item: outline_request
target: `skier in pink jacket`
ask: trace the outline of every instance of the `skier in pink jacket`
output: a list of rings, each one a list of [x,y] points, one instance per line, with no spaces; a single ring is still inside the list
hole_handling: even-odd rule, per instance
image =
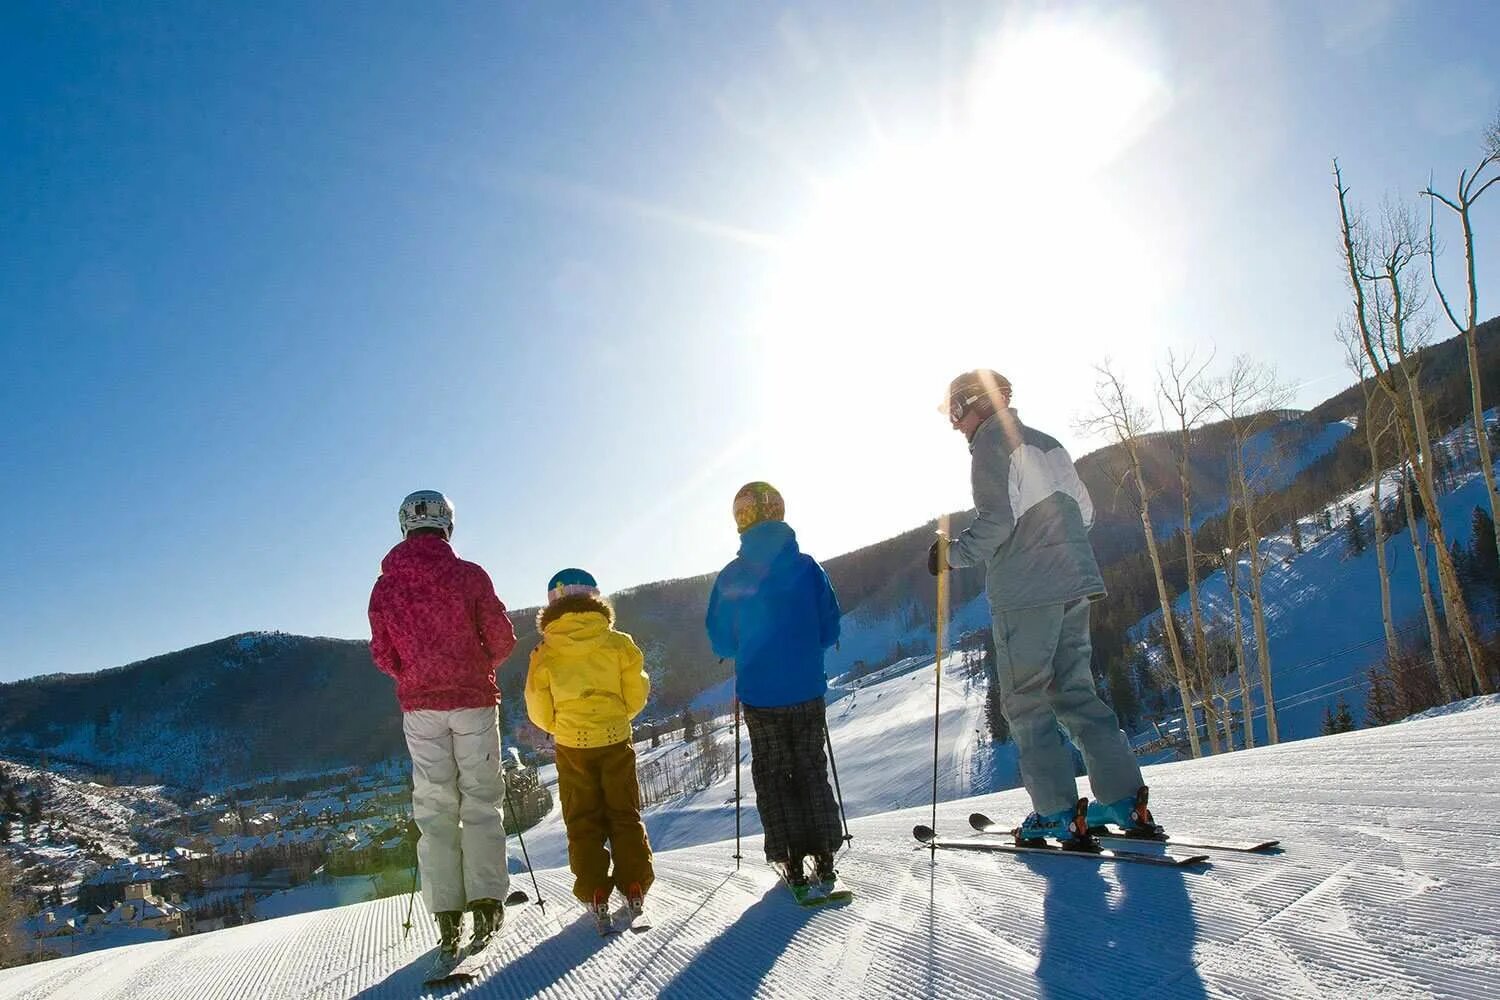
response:
[[[477,564],[458,559],[449,544],[454,522],[453,505],[438,491],[417,491],[404,500],[397,516],[404,539],[387,554],[370,598],[371,654],[377,667],[395,679],[413,771],[413,815],[420,833],[418,856],[424,901],[440,925],[439,961],[457,961],[464,909],[474,913],[470,951],[483,949],[501,925],[509,883],[502,809],[504,787],[501,769],[495,670],[516,645],[513,627],[487,573]]]

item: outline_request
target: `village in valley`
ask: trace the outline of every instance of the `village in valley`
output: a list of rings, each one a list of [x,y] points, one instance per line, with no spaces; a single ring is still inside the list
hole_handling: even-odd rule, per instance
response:
[[[20,923],[33,959],[66,956],[136,942],[181,936],[411,891],[415,850],[409,773],[405,761],[265,781],[198,795],[160,786],[117,785],[105,774],[40,755],[29,763],[0,758],[0,843],[17,873],[16,899],[28,912]],[[514,812],[507,812],[507,828],[534,824],[552,808],[552,794],[538,782],[538,772],[510,749],[504,762]]]

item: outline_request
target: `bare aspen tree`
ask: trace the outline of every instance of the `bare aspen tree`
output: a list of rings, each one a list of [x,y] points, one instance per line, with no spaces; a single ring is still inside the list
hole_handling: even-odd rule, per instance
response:
[[[1151,518],[1151,502],[1154,492],[1144,474],[1141,452],[1141,437],[1152,429],[1149,413],[1131,395],[1107,361],[1096,369],[1100,376],[1095,388],[1097,408],[1094,414],[1081,422],[1081,428],[1091,433],[1102,434],[1122,447],[1129,463],[1118,484],[1122,489],[1133,483],[1133,492],[1155,578],[1163,620],[1163,631],[1167,640],[1182,704],[1184,720],[1193,758],[1203,756],[1198,734],[1193,692],[1176,627]]]
[[[1426,343],[1431,326],[1424,312],[1426,297],[1414,281],[1409,283],[1406,269],[1424,252],[1409,213],[1402,207],[1388,203],[1383,213],[1375,271],[1369,277],[1386,295],[1374,295],[1379,332],[1394,344],[1405,389],[1416,448],[1418,489],[1424,491],[1428,526],[1438,566],[1439,587],[1449,628],[1456,636],[1479,692],[1490,693],[1483,651],[1463,593],[1437,501],[1437,461],[1426,415],[1427,401],[1420,384],[1420,368],[1417,353]]]
[[[1416,467],[1420,456],[1410,449],[1414,438],[1410,430],[1410,414],[1399,392],[1389,406],[1393,421],[1399,422],[1401,433],[1400,441],[1403,506],[1431,644],[1433,661],[1445,701],[1451,702],[1460,697],[1453,668],[1448,658],[1446,635],[1431,582],[1427,547],[1423,540],[1422,519],[1418,517],[1414,492],[1417,481]],[[1386,296],[1382,285],[1372,284],[1369,291],[1369,300],[1374,304],[1371,311],[1375,324],[1375,344],[1381,349],[1383,362],[1390,367]],[[1357,344],[1364,355],[1363,339]]]
[[[1420,429],[1409,380],[1419,386],[1421,373],[1416,353],[1423,344],[1408,338],[1409,329],[1403,321],[1400,343],[1396,338],[1390,289],[1382,282],[1371,279],[1369,289],[1370,317],[1374,322],[1375,343],[1387,368],[1401,372],[1400,384],[1408,389],[1404,396],[1399,391],[1393,405],[1400,408],[1400,425],[1404,458],[1402,468],[1406,515],[1423,598],[1432,645],[1434,663],[1445,702],[1460,698],[1458,672],[1450,660],[1447,639],[1454,629],[1450,618],[1444,626],[1430,578],[1427,545],[1422,542],[1421,522],[1427,520],[1427,540],[1440,545],[1430,530],[1431,521],[1417,516],[1416,504],[1420,501],[1424,510],[1429,506],[1422,489],[1422,466],[1428,464],[1418,440]],[[1439,568],[1439,597],[1445,611],[1449,597],[1441,591],[1441,572]],[[1414,299],[1408,297],[1403,300],[1404,307],[1409,308]]]
[[[1347,191],[1335,159],[1334,172],[1341,219],[1346,264],[1355,300],[1356,328],[1377,383],[1396,409],[1406,406],[1405,419],[1397,421],[1404,449],[1411,460],[1437,562],[1439,585],[1448,625],[1456,638],[1480,693],[1492,693],[1473,621],[1466,606],[1443,525],[1434,476],[1435,462],[1415,353],[1422,346],[1421,292],[1413,286],[1408,269],[1424,252],[1416,238],[1409,214],[1398,205],[1388,204],[1377,237],[1357,231],[1347,209]],[[1366,295],[1367,283],[1375,294]]]
[[[1409,462],[1404,460],[1401,464],[1403,482],[1402,493],[1405,517],[1430,637],[1434,664],[1445,700],[1451,702],[1459,698],[1443,641],[1444,633],[1431,586],[1426,548],[1422,542],[1420,521],[1416,514],[1412,488],[1415,478]]]
[[[1470,375],[1472,418],[1478,458],[1488,495],[1496,545],[1500,549],[1500,491],[1497,486],[1484,416],[1477,340],[1478,312],[1478,296],[1472,215],[1473,206],[1488,188],[1500,180],[1500,114],[1487,137],[1489,149],[1473,170],[1461,172],[1453,200],[1436,192],[1430,183],[1423,193],[1429,200],[1428,257],[1433,288],[1450,323],[1464,338]],[[1450,304],[1438,277],[1437,266],[1438,250],[1435,222],[1435,208],[1439,202],[1459,217],[1463,236],[1467,295],[1465,319],[1461,321]]]
[[[1205,713],[1212,752],[1219,752],[1216,727],[1220,725],[1220,711],[1215,707],[1212,693],[1217,687],[1209,667],[1207,643],[1198,585],[1198,557],[1194,535],[1191,470],[1191,449],[1193,433],[1215,404],[1201,392],[1204,373],[1212,361],[1212,355],[1200,365],[1191,353],[1180,360],[1169,350],[1166,370],[1158,372],[1158,400],[1169,410],[1176,425],[1176,455],[1182,510],[1182,528],[1189,600],[1195,680],[1204,694]],[[1163,426],[1169,423],[1163,414]]]
[[[1272,662],[1266,624],[1263,589],[1265,562],[1259,523],[1257,485],[1273,463],[1274,448],[1268,439],[1257,439],[1278,420],[1290,397],[1290,389],[1278,380],[1273,369],[1243,356],[1235,358],[1227,374],[1204,385],[1203,391],[1229,425],[1232,441],[1229,457],[1229,472],[1232,484],[1231,503],[1238,504],[1249,558],[1251,615],[1256,638],[1256,651],[1266,717],[1267,743],[1280,743],[1272,678]]]
[[[1224,734],[1226,752],[1233,752],[1235,748],[1234,741],[1234,731],[1232,697],[1229,691],[1216,680],[1215,685],[1215,697],[1220,703],[1220,719]]]
[[[1237,509],[1233,504],[1233,484],[1231,480],[1227,494],[1232,499],[1226,518],[1226,540],[1230,544],[1223,554],[1223,565],[1232,604],[1233,644],[1238,675],[1242,710],[1244,748],[1249,749],[1255,746],[1253,715],[1248,669],[1245,654],[1242,609],[1239,585],[1239,563],[1240,541],[1235,525]]]
[[[1393,618],[1389,572],[1386,550],[1386,529],[1382,507],[1382,484],[1386,469],[1380,454],[1380,443],[1391,430],[1396,416],[1388,409],[1377,411],[1378,391],[1369,384],[1370,369],[1352,320],[1340,326],[1339,338],[1346,350],[1346,363],[1355,375],[1364,401],[1364,410],[1359,424],[1369,452],[1372,477],[1372,501],[1378,576],[1387,663],[1395,663],[1399,652]],[[1424,594],[1430,606],[1432,596],[1429,591]],[[1429,627],[1436,627],[1434,619],[1429,621]],[[1416,534],[1413,526],[1412,536],[1415,543]]]

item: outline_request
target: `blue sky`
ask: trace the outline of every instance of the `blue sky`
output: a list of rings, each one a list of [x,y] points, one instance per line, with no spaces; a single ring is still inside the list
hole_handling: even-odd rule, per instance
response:
[[[1343,306],[1328,162],[1338,152],[1359,198],[1417,190],[1432,169],[1448,187],[1500,105],[1500,13],[1489,4],[979,5],[484,4],[444,5],[36,5],[0,12],[0,376],[6,410],[0,453],[11,516],[0,549],[0,679],[99,668],[253,628],[365,637],[364,605],[406,491],[442,488],[459,508],[455,548],[486,565],[509,606],[534,605],[557,567],[585,565],[610,589],[717,569],[736,547],[728,500],[748,478],[778,482],[806,548],[826,558],[967,504],[967,452],[931,407],[948,375],[979,364],[1007,372],[1022,416],[1088,451],[1071,427],[1089,400],[1093,363],[1111,354],[1144,389],[1166,346],[1250,353],[1279,367],[1310,405],[1348,382],[1331,332]],[[1482,287],[1500,277],[1500,201],[1481,217]]]

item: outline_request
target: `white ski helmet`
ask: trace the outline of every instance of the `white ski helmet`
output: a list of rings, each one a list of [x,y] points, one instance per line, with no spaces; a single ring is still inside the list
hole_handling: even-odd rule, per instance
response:
[[[454,507],[445,495],[438,491],[420,490],[410,494],[403,500],[398,513],[398,523],[404,538],[413,530],[420,528],[437,528],[442,530],[446,537],[451,538],[454,525]]]

